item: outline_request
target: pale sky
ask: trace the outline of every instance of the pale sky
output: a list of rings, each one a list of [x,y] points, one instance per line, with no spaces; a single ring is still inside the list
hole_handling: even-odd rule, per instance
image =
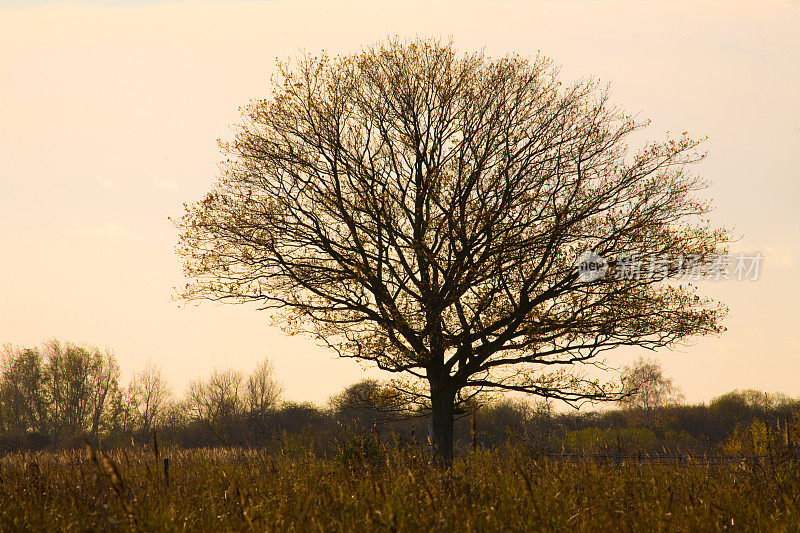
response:
[[[207,376],[214,367],[248,370],[267,355],[273,361],[289,400],[320,402],[369,373],[350,360],[340,360],[303,337],[287,337],[253,307],[207,304],[185,308],[171,299],[174,286],[184,285],[180,261],[174,250],[178,233],[167,217],[180,217],[182,203],[199,199],[215,180],[218,138],[228,136],[239,106],[267,94],[275,60],[306,51],[350,52],[391,35],[452,37],[461,50],[485,48],[489,55],[544,53],[561,65],[565,81],[589,75],[611,83],[616,104],[653,120],[647,136],[662,140],[668,131],[708,137],[709,158],[697,170],[714,184],[708,193],[717,205],[712,222],[732,228],[741,239],[732,250],[761,253],[765,256],[759,281],[704,282],[704,293],[726,302],[731,310],[724,336],[700,339],[691,346],[656,354],[689,402],[702,402],[735,388],[755,388],[800,396],[800,222],[800,3],[787,1],[604,1],[598,0],[473,2],[217,2],[97,1],[77,2],[0,0],[0,344],[37,345],[51,337],[112,348],[122,365],[124,381],[150,361],[161,367],[179,394],[191,379]],[[636,352],[610,356],[611,364],[625,364]]]

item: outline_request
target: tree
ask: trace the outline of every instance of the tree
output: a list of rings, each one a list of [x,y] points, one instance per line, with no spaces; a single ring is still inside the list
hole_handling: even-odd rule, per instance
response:
[[[227,445],[233,425],[238,422],[243,411],[242,386],[243,378],[240,372],[231,370],[221,371],[215,370],[207,380],[196,380],[191,382],[186,394],[186,408],[190,419],[201,422],[218,438]]]
[[[91,387],[89,404],[91,420],[90,429],[91,436],[96,439],[106,416],[107,410],[115,391],[119,389],[119,379],[120,369],[115,357],[110,351],[102,352],[95,348],[91,353],[90,372],[90,383]]]
[[[673,383],[672,379],[664,376],[661,366],[658,362],[652,359],[645,359],[640,357],[630,366],[625,367],[622,374],[622,379],[626,393],[621,402],[630,408],[642,411],[651,420],[654,412],[658,409],[678,402],[682,396],[679,390]]]
[[[403,397],[392,387],[375,379],[364,379],[347,387],[340,393],[330,398],[329,403],[339,417],[345,420],[354,421],[365,427],[371,427],[379,423],[385,423],[396,418],[397,414],[409,412],[411,406],[406,405],[403,401]]]
[[[103,418],[114,392],[118,387],[119,367],[114,355],[110,351],[102,352],[97,347],[87,348],[69,343],[62,344],[55,339],[45,344],[44,351],[47,362],[45,366],[46,380],[49,386],[48,397],[50,401],[51,419],[55,426],[56,433],[69,437],[76,436],[87,430],[93,438],[97,438]]]
[[[694,286],[674,282],[682,257],[692,253],[703,266],[728,238],[701,218],[710,208],[695,195],[706,183],[686,170],[703,156],[689,137],[650,143],[633,153],[626,141],[644,126],[611,105],[608,92],[591,79],[563,86],[552,63],[543,57],[491,59],[480,53],[459,55],[452,44],[420,40],[380,44],[349,56],[305,57],[281,66],[270,97],[246,105],[234,139],[220,144],[226,156],[217,184],[203,200],[188,206],[182,220],[180,249],[188,279],[184,298],[256,303],[273,310],[290,333],[310,333],[341,355],[369,361],[411,381],[400,387],[430,406],[435,447],[446,462],[452,455],[453,420],[459,405],[485,390],[516,391],[572,402],[618,399],[618,390],[571,368],[577,363],[592,363],[602,351],[625,345],[663,348],[690,336],[720,332],[724,307],[696,295]],[[624,276],[625,260],[650,254],[671,257],[654,276]],[[576,256],[590,250],[609,262],[606,277],[586,279],[575,266]]]
[[[245,403],[248,409],[248,413],[253,420],[261,424],[266,420],[266,416],[268,412],[276,407],[280,399],[282,392],[281,386],[274,377],[274,370],[269,360],[264,360],[256,366],[252,373],[248,376],[245,385]]]
[[[2,402],[4,415],[3,425],[6,430],[21,432],[36,431],[40,433],[46,433],[48,424],[48,415],[46,391],[46,377],[42,369],[42,359],[41,352],[35,348],[19,348],[8,345],[3,348],[2,359],[2,382],[0,382],[0,398]]]
[[[135,375],[129,387],[130,404],[138,420],[139,427],[144,433],[148,433],[160,423],[168,406],[171,396],[171,390],[160,369],[152,364],[148,364],[145,369]]]

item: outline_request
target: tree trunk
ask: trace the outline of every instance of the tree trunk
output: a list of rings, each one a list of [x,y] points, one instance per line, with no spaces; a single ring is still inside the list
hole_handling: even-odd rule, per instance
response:
[[[455,391],[452,386],[439,384],[431,383],[432,428],[432,443],[438,460],[444,465],[449,467],[452,463],[453,455],[454,399],[455,401]]]

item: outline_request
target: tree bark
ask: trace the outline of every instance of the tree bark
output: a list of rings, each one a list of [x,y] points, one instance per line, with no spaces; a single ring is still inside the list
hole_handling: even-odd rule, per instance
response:
[[[449,467],[452,463],[453,455],[453,436],[455,389],[451,385],[431,382],[432,432],[432,442],[437,459],[445,466]]]

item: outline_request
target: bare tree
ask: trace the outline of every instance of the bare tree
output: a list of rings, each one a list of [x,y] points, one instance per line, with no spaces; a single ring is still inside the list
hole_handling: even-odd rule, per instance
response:
[[[196,380],[191,382],[187,391],[185,401],[186,408],[189,418],[203,423],[219,438],[226,443],[229,431],[238,420],[243,411],[243,392],[242,385],[243,379],[241,373],[233,370],[220,371],[215,370],[207,380]]]
[[[268,412],[276,407],[280,399],[282,392],[281,386],[274,377],[274,370],[269,360],[264,360],[256,366],[252,373],[248,376],[245,385],[245,400],[250,416],[260,422],[264,421]]]
[[[699,217],[709,210],[694,194],[706,185],[685,168],[703,157],[688,137],[648,144],[636,152],[627,149],[627,139],[644,126],[610,104],[608,92],[592,80],[563,85],[549,59],[511,56],[493,60],[480,53],[460,55],[451,44],[420,40],[386,43],[346,57],[306,57],[282,66],[271,95],[246,107],[235,138],[221,145],[226,154],[219,181],[205,199],[188,207],[183,218],[180,249],[189,281],[183,297],[257,303],[276,310],[290,332],[309,332],[345,357],[361,358],[412,380],[402,387],[430,406],[435,447],[446,462],[451,458],[453,422],[458,405],[483,390],[519,391],[571,402],[617,399],[617,390],[570,368],[593,361],[602,351],[629,344],[658,349],[693,335],[719,332],[724,307],[694,295],[694,288],[670,281],[680,271],[677,259],[652,276],[619,276],[623,259],[648,254],[697,254],[704,263],[727,238]],[[591,249],[611,264],[607,276],[588,281],[575,268],[576,256]]]
[[[171,396],[171,389],[162,374],[160,369],[149,363],[142,371],[136,374],[129,387],[130,401],[131,406],[135,413],[141,430],[146,433],[157,427],[165,413]]]
[[[625,390],[625,394],[621,401],[625,405],[630,408],[642,411],[651,422],[654,412],[658,409],[677,402],[681,400],[682,396],[679,389],[674,385],[672,379],[664,376],[660,363],[653,359],[640,358],[631,365],[623,368],[622,379]]]

